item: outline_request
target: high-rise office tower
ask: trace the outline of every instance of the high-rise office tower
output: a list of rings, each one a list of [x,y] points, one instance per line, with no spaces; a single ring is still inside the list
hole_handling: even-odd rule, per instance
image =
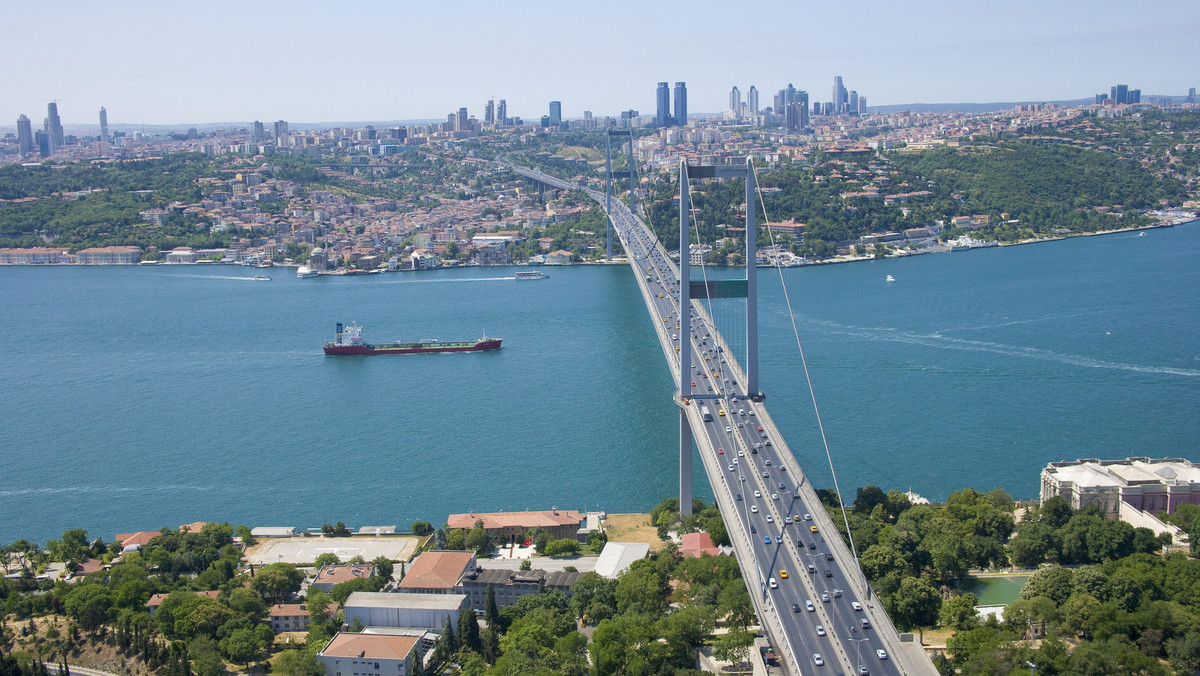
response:
[[[802,127],[801,120],[803,107],[798,103],[793,103],[785,107],[785,116],[786,128],[788,132],[798,132]]]
[[[747,94],[747,106],[750,116],[756,116],[759,114],[759,95],[756,87],[752,85]]]
[[[551,126],[560,126],[562,122],[561,103],[560,101],[551,101],[549,104],[549,121]]]
[[[818,101],[814,101],[812,105],[812,116],[821,116],[821,103]]]
[[[785,90],[780,89],[774,97],[773,102],[773,111],[777,114],[782,113],[785,103]]]
[[[857,111],[860,116],[866,115],[867,103],[867,97],[861,95],[858,99],[858,106]]]
[[[806,90],[800,90],[795,93],[795,100],[794,105],[799,106],[799,124],[801,128],[810,128],[809,96]]]
[[[486,104],[485,109],[485,124],[490,125],[495,125],[495,103],[494,99],[489,99]]]
[[[23,155],[32,151],[35,145],[34,137],[30,120],[26,115],[22,114],[17,118],[17,130],[19,153]]]
[[[107,113],[105,108],[101,107],[99,112],[100,132],[100,141],[105,142],[109,142]]]
[[[1116,84],[1111,89],[1111,98],[1115,106],[1116,105],[1125,104],[1129,103],[1128,96],[1129,89],[1127,84]]]
[[[784,91],[783,89],[784,97],[783,104],[785,107],[795,102],[797,89],[790,82]]]
[[[53,141],[53,133],[47,130],[40,130],[35,133],[35,142],[41,157],[45,158],[53,155],[55,148]]]
[[[742,103],[740,91],[737,86],[733,86],[730,93],[729,100],[729,110],[733,111],[735,115],[740,116]]]
[[[274,132],[275,140],[277,141],[281,138],[289,135],[289,130],[288,123],[283,120],[279,120],[274,123]]]
[[[1104,105],[1109,99],[1109,95],[1106,93],[1097,93],[1095,96],[1095,103],[1098,105]]]
[[[856,90],[850,90],[848,93],[848,98],[846,112],[853,114],[857,114],[858,110],[858,94]]]
[[[64,132],[55,102],[50,102],[47,107],[48,111],[48,123],[47,130],[51,133],[53,142],[55,147],[64,145]]]
[[[265,131],[263,123],[257,120],[253,122],[252,140],[255,142],[259,142],[265,140]]]
[[[1188,95],[1187,102],[1190,103],[1196,103],[1196,87],[1191,87],[1188,91]]]
[[[465,131],[470,129],[468,112],[466,107],[460,107],[455,117],[454,130],[459,131]]]
[[[1127,95],[1127,103],[1132,104],[1141,103],[1141,93],[1140,89],[1129,89]]]
[[[507,126],[508,122],[507,113],[507,105],[505,99],[500,99],[497,110],[497,124],[501,126]]]
[[[665,127],[670,125],[670,94],[667,82],[659,82],[656,91],[656,122],[658,127]]]
[[[847,91],[845,87],[841,76],[835,76],[834,81],[832,95],[833,111],[835,114],[844,111],[847,100]]]
[[[687,94],[685,82],[675,82],[674,91],[674,112],[675,124],[679,126],[686,126],[687,122]]]

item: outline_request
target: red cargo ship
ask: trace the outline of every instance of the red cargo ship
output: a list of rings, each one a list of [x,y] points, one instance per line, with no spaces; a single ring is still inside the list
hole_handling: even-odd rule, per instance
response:
[[[362,337],[363,327],[356,324],[344,325],[339,322],[336,326],[335,340],[324,343],[324,354],[329,355],[416,354],[421,353],[485,351],[500,349],[502,339],[483,337],[477,341],[449,342],[434,340],[424,340],[416,342],[394,342],[378,344],[365,343]]]

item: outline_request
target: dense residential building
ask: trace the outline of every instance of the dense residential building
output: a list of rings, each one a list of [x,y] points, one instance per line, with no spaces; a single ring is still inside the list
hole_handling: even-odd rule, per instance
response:
[[[534,527],[540,527],[556,539],[578,538],[586,516],[574,510],[555,510],[544,511],[450,514],[447,520],[447,528],[470,529],[475,527],[476,523],[482,523],[483,528],[494,542],[518,542],[523,541],[527,532]]]
[[[270,607],[268,614],[268,623],[276,633],[287,631],[304,632],[308,630],[310,622],[310,613],[306,604],[275,604]],[[325,610],[328,615],[336,614],[336,603]]]
[[[1118,518],[1124,506],[1153,514],[1162,512],[1174,513],[1180,504],[1200,505],[1200,465],[1184,459],[1131,457],[1123,460],[1103,461],[1092,459],[1050,463],[1041,473],[1041,501],[1055,495],[1063,497],[1075,510],[1087,505],[1097,505],[1107,518]]]
[[[458,551],[427,551],[419,555],[408,568],[404,577],[397,585],[397,591],[403,593],[450,594],[458,591],[458,581],[465,574],[478,568],[474,552]]]
[[[317,654],[317,659],[322,665],[327,676],[412,676],[419,655],[418,646],[419,638],[412,636],[338,632]]]
[[[484,608],[488,586],[493,588],[496,604],[500,608],[515,604],[522,596],[539,593],[542,588],[561,590],[569,598],[572,594],[570,587],[582,575],[577,571],[559,571],[549,572],[541,570],[517,571],[502,569],[481,569],[468,572],[460,579],[460,586],[463,594],[467,596],[469,607],[476,609]]]

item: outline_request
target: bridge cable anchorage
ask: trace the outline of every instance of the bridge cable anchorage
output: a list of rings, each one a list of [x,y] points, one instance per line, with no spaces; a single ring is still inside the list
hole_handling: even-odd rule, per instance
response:
[[[774,266],[778,272],[787,310],[800,356],[818,427],[830,469],[844,524],[850,544],[851,551],[862,582],[864,597],[870,599],[869,586],[860,562],[849,523],[845,504],[840,489],[828,440],[823,425],[809,369],[798,330],[795,314],[790,301],[790,297],[780,263],[780,257],[776,256]],[[774,250],[776,244],[760,186],[758,196],[771,245]],[[756,185],[760,185],[757,180],[758,176],[757,166],[752,164]],[[756,265],[755,261],[747,261],[747,265]]]

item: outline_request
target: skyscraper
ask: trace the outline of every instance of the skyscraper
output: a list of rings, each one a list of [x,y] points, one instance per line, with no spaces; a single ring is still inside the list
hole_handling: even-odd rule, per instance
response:
[[[105,142],[109,142],[107,113],[105,108],[101,107],[99,112],[100,130],[100,141]]]
[[[656,91],[656,122],[658,127],[665,127],[670,125],[670,94],[667,82],[659,82]]]
[[[252,141],[257,142],[265,140],[265,130],[262,122],[257,120],[253,122]]]
[[[1128,97],[1129,89],[1127,84],[1116,84],[1111,89],[1111,98],[1114,104],[1117,105],[1130,103]]]
[[[500,126],[507,126],[507,107],[505,99],[500,99],[497,110],[497,124]]]
[[[454,129],[457,131],[465,131],[470,129],[468,111],[466,107],[460,107],[458,110],[456,115]]]
[[[278,142],[280,138],[284,137],[289,135],[289,130],[288,123],[282,119],[274,123],[274,132],[275,140]]]
[[[674,91],[674,113],[675,124],[679,126],[686,126],[687,122],[687,94],[685,82],[675,82]]]
[[[17,118],[17,133],[18,137],[19,153],[23,155],[32,151],[34,147],[34,138],[31,123],[29,119],[26,115],[22,114]]]
[[[1187,103],[1196,103],[1196,87],[1191,87],[1188,92]]]
[[[847,91],[845,87],[841,76],[835,76],[832,93],[833,114],[845,111],[847,100]]]
[[[796,90],[792,83],[789,83],[787,87],[783,92],[784,94],[783,105],[786,106],[796,102]]]
[[[50,133],[55,147],[64,145],[64,132],[55,102],[50,102],[47,107],[48,111],[48,125],[47,129]]]
[[[562,122],[561,105],[561,101],[551,101],[549,104],[549,121],[551,126],[560,126]]]
[[[35,141],[41,157],[44,158],[51,156],[55,151],[53,140],[53,134],[47,130],[40,130],[35,133]]]
[[[800,90],[795,93],[795,100],[794,104],[798,106],[800,110],[799,114],[800,118],[799,123],[801,128],[806,128],[810,127],[809,94],[804,90]]]
[[[853,114],[858,114],[858,101],[859,97],[856,90],[851,90],[848,94],[848,99],[846,108],[846,112]]]
[[[759,114],[759,95],[756,87],[752,85],[747,94],[747,106],[750,116],[756,116]]]
[[[729,102],[729,110],[733,111],[735,115],[740,117],[741,113],[741,107],[742,103],[740,91],[737,86],[733,86],[730,93]]]
[[[867,97],[861,95],[858,99],[858,109],[857,111],[860,116],[866,115],[867,103]]]
[[[486,104],[485,109],[485,118],[484,123],[488,125],[495,125],[495,103],[494,99],[489,99]]]

